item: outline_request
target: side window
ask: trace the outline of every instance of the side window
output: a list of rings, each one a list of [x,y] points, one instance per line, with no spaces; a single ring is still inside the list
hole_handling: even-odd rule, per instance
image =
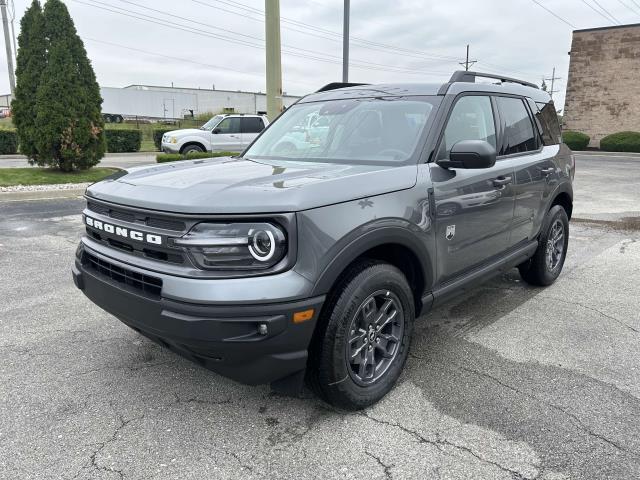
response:
[[[258,117],[241,117],[241,123],[242,133],[260,133],[264,128],[264,123],[262,119]]]
[[[438,155],[438,159],[447,159],[453,145],[458,142],[464,140],[483,140],[489,142],[495,149],[496,145],[496,133],[493,114],[490,97],[486,96],[468,95],[460,98],[456,103],[453,108],[447,124],[445,128]]]
[[[231,118],[226,118],[221,121],[215,128],[220,134],[239,134],[241,130],[240,129],[240,117],[229,117]]]
[[[553,101],[545,103],[536,102],[537,110],[535,116],[541,127],[542,131],[542,138],[544,146],[552,145],[556,145],[560,143],[561,132],[558,118]]]
[[[503,144],[499,155],[507,155],[536,150],[538,147],[532,121],[527,109],[522,99],[510,97],[496,97],[500,113],[504,127],[504,135]]]

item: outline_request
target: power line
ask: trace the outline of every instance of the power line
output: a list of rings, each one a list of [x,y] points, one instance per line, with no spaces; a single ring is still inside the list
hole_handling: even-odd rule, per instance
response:
[[[555,13],[551,10],[537,1],[538,0],[530,0],[534,3],[545,10],[556,18],[574,29],[577,29],[577,27],[571,23]]]
[[[592,10],[607,20],[607,21],[615,24],[612,20],[603,13],[597,9],[592,5],[585,0],[581,0],[581,2],[585,4],[587,6]]]
[[[96,0],[87,0],[94,3],[88,3],[82,0],[72,0],[77,3],[115,13],[128,17],[198,35],[214,38],[228,42],[263,50],[264,45],[209,32],[168,21],[164,19],[147,15],[143,17],[141,13],[117,7],[108,6]],[[356,68],[380,71],[410,74],[433,75],[449,75],[449,72],[415,70],[402,67],[390,66],[375,63],[362,60],[352,62],[352,66]],[[304,54],[288,50],[283,50],[287,55],[328,63],[341,65],[340,57],[333,56],[319,52],[310,51],[313,55]],[[323,55],[326,57],[319,57],[316,55]],[[297,48],[297,50],[305,50]]]
[[[602,10],[618,24],[621,24],[621,22],[615,17],[606,9],[597,1],[599,0],[593,0],[596,5]]]
[[[637,15],[638,15],[638,13],[635,9],[631,7],[627,4],[621,0],[619,0],[617,1],[633,13]]]
[[[368,48],[377,47],[377,49],[391,50],[396,54],[403,55],[425,57],[439,60],[460,61],[459,57],[450,56],[409,49],[376,42],[352,36],[350,38],[351,42],[363,48]],[[297,26],[306,30],[292,30],[305,34],[311,34],[309,30],[338,38],[341,43],[342,34],[340,33],[295,20],[284,17],[281,18],[282,23]],[[221,3],[228,6],[248,12],[254,15],[264,16],[264,12],[245,4],[229,0],[211,0],[217,3]],[[237,12],[230,11],[201,0],[191,0],[195,3],[212,8],[220,10],[254,20],[256,19]],[[283,28],[292,29],[291,27],[283,26]],[[320,37],[329,40],[332,38]]]
[[[264,74],[260,73],[249,72],[224,66],[223,66],[201,62],[180,57],[171,56],[138,48],[107,41],[97,39],[89,37],[83,36],[83,39],[93,42],[103,44],[128,50],[164,58],[197,65],[220,70],[224,70],[245,75],[254,76],[260,78],[264,78]],[[318,85],[308,82],[291,81],[290,83],[305,85],[316,87]]]

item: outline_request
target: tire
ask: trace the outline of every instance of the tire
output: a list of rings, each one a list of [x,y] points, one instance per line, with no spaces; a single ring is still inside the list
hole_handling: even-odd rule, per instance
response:
[[[312,390],[325,401],[337,407],[349,410],[361,409],[376,403],[392,389],[401,373],[408,355],[415,316],[415,309],[413,295],[405,277],[399,269],[387,263],[368,261],[354,265],[344,277],[327,299],[315,334],[310,347],[309,364],[307,379]],[[348,357],[357,352],[354,363],[348,362]]]
[[[185,155],[191,152],[204,152],[204,149],[200,146],[195,144],[191,144],[184,147],[181,152],[184,156]]]
[[[532,258],[518,266],[521,276],[527,283],[537,286],[548,286],[555,282],[562,270],[566,255],[569,236],[569,222],[567,214],[563,207],[556,205],[550,209],[545,217],[542,230],[539,237],[539,245]]]

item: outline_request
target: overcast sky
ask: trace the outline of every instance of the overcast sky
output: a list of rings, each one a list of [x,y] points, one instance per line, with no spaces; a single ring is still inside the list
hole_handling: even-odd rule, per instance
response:
[[[462,0],[437,1],[420,0],[351,0],[351,82],[416,82],[445,81],[464,59],[466,43],[471,45],[471,59],[479,61],[473,69],[520,77],[539,84],[543,77],[550,77],[554,66],[558,75],[556,101],[561,109],[564,100],[572,27],[587,28],[611,25],[614,21],[605,19],[608,12],[620,23],[640,23],[640,0],[597,0],[607,12],[599,12],[594,0]],[[83,40],[101,85],[122,87],[131,84],[172,85],[190,87],[264,91],[264,0],[65,0]],[[285,92],[304,95],[324,84],[341,79],[341,58],[342,0],[281,0],[283,63],[283,81]],[[0,93],[8,92],[5,50],[1,49]],[[16,36],[20,19],[31,0],[15,0]],[[548,12],[534,1],[554,12]]]

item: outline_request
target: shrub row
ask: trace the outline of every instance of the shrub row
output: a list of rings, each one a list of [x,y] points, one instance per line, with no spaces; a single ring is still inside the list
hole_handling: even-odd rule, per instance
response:
[[[590,137],[582,132],[570,131],[563,131],[562,136],[563,142],[572,150],[585,150],[590,142]]]
[[[239,154],[236,152],[192,152],[185,155],[179,154],[157,154],[156,159],[157,163],[174,162],[172,161],[188,160],[221,157],[234,156]]]
[[[142,132],[139,130],[127,130],[105,129],[106,136],[107,152],[113,153],[136,152],[140,150],[142,138]]]
[[[176,129],[174,128],[170,129],[154,129],[153,132],[153,141],[155,146],[157,150],[161,150],[161,144],[163,135],[168,132],[173,131]]]
[[[15,130],[0,130],[0,154],[16,154],[18,150],[18,145],[17,134]]]
[[[618,152],[636,152],[640,153],[640,132],[624,131],[625,132],[620,132],[609,135],[601,139],[600,144],[600,149],[605,151]]]

